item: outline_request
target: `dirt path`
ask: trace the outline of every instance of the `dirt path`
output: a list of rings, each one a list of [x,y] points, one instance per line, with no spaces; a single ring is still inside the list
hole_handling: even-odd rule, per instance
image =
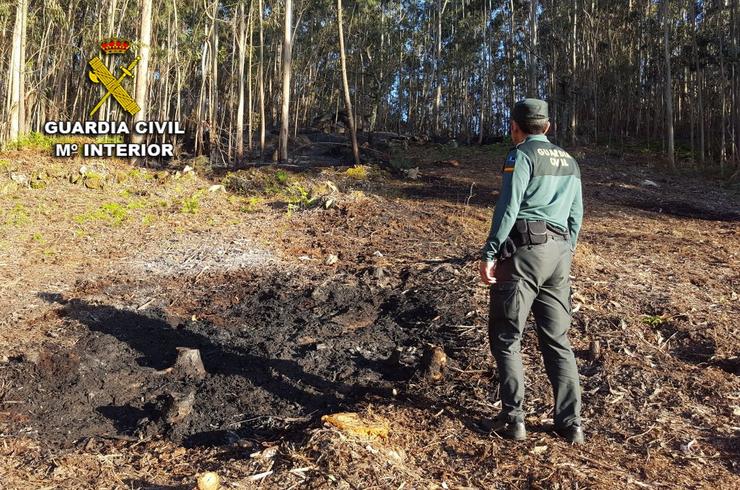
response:
[[[21,154],[6,155],[0,202],[0,344],[3,349],[0,371],[0,474],[6,487],[190,488],[197,472],[216,469],[230,486],[381,487],[546,487],[730,487],[739,485],[737,431],[740,414],[738,371],[738,263],[740,210],[737,195],[692,177],[668,177],[648,168],[643,157],[608,158],[596,151],[580,150],[587,207],[586,221],[573,272],[575,317],[572,333],[584,390],[584,416],[590,442],[583,448],[572,448],[550,435],[552,397],[531,329],[523,343],[528,380],[527,408],[532,437],[522,444],[495,439],[479,430],[479,421],[494,414],[496,372],[488,352],[486,333],[487,290],[477,282],[476,262],[499,184],[497,158],[506,148],[411,147],[408,157],[421,169],[419,180],[400,179],[371,168],[369,175],[328,170],[295,176],[267,169],[224,178],[228,193],[200,175],[143,172],[112,163],[96,170],[106,184],[86,186],[90,173],[70,184],[79,168]],[[321,425],[320,416],[337,411],[353,411],[391,426],[388,440],[364,441]],[[174,363],[178,347],[199,348],[208,375],[202,380],[163,372]],[[429,345],[443,346],[449,362],[444,382],[426,381],[418,368]],[[36,188],[14,185],[11,174],[29,175]],[[596,341],[602,348],[598,359],[588,351]],[[436,161],[459,160],[458,167]]]

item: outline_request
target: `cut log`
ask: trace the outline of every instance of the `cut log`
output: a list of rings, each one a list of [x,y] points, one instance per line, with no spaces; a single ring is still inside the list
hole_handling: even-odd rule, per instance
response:
[[[353,436],[364,438],[379,438],[386,439],[389,434],[389,425],[384,422],[378,422],[366,419],[354,412],[341,412],[339,413],[325,415],[321,417],[322,422],[335,427]]]

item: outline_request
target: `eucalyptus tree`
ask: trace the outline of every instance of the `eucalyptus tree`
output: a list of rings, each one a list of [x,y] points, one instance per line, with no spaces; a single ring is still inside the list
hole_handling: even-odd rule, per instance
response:
[[[28,0],[17,0],[12,40],[11,60],[9,64],[9,72],[6,109],[8,117],[8,129],[7,138],[11,140],[17,139],[19,135],[25,132],[25,93],[26,89],[25,72],[26,31],[28,10]]]
[[[135,100],[140,109],[134,116],[134,121],[142,121],[147,119],[147,114],[149,109],[147,97],[149,92],[149,70],[150,54],[152,38],[152,0],[141,0],[140,31],[139,44],[140,42],[139,55],[141,58],[138,64],[135,92]],[[137,143],[144,141],[142,136],[135,133],[132,136],[132,142]]]

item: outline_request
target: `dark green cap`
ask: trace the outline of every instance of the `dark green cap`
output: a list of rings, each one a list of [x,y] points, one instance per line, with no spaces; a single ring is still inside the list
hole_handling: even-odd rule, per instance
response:
[[[548,119],[548,104],[543,100],[532,98],[526,98],[516,103],[513,108],[511,114],[511,118],[518,123],[525,121]]]

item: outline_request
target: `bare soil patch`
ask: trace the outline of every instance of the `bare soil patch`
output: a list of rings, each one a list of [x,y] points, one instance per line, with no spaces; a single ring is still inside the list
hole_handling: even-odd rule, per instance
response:
[[[489,354],[486,334],[487,290],[477,283],[476,262],[498,186],[500,148],[459,149],[459,166],[441,165],[452,149],[412,147],[408,154],[422,176],[412,181],[375,170],[361,180],[332,169],[291,175],[292,191],[260,193],[260,204],[246,195],[206,191],[215,182],[199,176],[111,181],[100,191],[53,180],[45,189],[14,189],[2,198],[4,343],[6,350],[0,369],[0,430],[4,441],[0,471],[10,489],[49,485],[68,488],[190,488],[198,471],[216,470],[229,486],[380,487],[530,487],[732,487],[738,484],[738,259],[738,196],[705,179],[660,175],[636,155],[618,160],[584,148],[582,156],[587,218],[573,273],[575,317],[571,335],[582,377],[588,445],[572,448],[550,433],[552,395],[543,370],[534,333],[529,329],[523,346],[528,379],[527,408],[532,437],[523,444],[500,440],[482,431],[480,421],[495,414],[496,371]],[[322,414],[351,410],[390,425],[388,439],[364,440],[321,425]],[[165,371],[175,363],[178,347],[199,349],[207,375],[200,379]],[[447,357],[444,379],[436,383],[424,377],[424,353],[439,345]],[[331,197],[310,205],[295,200],[295,185],[316,189],[332,181]],[[126,210],[120,223],[104,214],[88,214],[113,201]],[[43,212],[61,199],[68,204],[55,220]],[[38,164],[14,155],[18,171],[31,172]],[[13,220],[21,204],[29,222]],[[600,356],[592,356],[594,342],[600,344]]]

